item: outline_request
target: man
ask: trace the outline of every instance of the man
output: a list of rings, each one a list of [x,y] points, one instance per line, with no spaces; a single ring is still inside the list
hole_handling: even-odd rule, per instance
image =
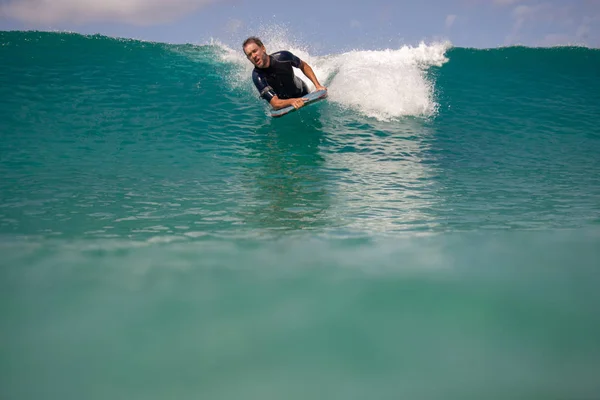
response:
[[[306,99],[302,98],[309,93],[307,86],[302,80],[295,76],[292,67],[298,68],[308,77],[318,90],[327,90],[317,79],[311,67],[289,51],[281,51],[268,56],[265,46],[258,37],[250,37],[243,42],[243,51],[255,67],[252,74],[253,81],[261,96],[276,110],[290,105],[297,109],[303,106]]]

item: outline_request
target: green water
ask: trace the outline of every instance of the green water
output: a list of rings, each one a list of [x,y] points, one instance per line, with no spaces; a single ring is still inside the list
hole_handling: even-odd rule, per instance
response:
[[[31,32],[0,32],[0,289],[0,399],[229,398],[584,399],[600,397],[600,326],[598,285],[600,281],[600,51],[586,48],[509,48],[486,50],[452,48],[444,44],[398,49],[313,56],[307,49],[289,47],[310,63],[329,89],[329,98],[277,120],[270,119],[250,80],[251,66],[240,51],[221,46],[172,45],[71,34]]]

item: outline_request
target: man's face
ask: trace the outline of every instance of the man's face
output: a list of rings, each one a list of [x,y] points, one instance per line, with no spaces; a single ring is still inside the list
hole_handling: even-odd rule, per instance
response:
[[[264,46],[259,46],[255,43],[251,42],[244,47],[244,51],[247,57],[256,67],[261,68],[266,68],[267,64],[268,56],[266,50]]]

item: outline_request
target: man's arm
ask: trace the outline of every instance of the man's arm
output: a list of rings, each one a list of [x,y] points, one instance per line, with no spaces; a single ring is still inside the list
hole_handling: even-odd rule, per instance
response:
[[[308,77],[314,85],[317,91],[318,90],[327,90],[327,88],[321,85],[315,75],[313,69],[305,62],[303,60],[300,66],[300,70],[304,73],[304,75]]]
[[[305,98],[279,99],[276,95],[270,100],[270,105],[276,110],[289,106],[293,106],[297,109],[303,107],[307,99]],[[312,69],[306,62],[302,61],[300,65],[300,69],[311,81],[315,86],[316,90],[327,90],[327,88],[321,85],[315,75]]]
[[[253,81],[256,87],[259,92],[261,97],[268,101],[272,108],[276,110],[289,106],[293,106],[297,109],[303,106],[306,99],[301,98],[285,99],[279,99],[275,92],[269,84],[262,74],[259,73],[255,70],[252,75]]]
[[[294,106],[297,109],[301,108],[304,104],[307,99],[305,98],[280,99],[275,95],[269,102],[272,107],[276,110],[290,106]]]
[[[271,99],[270,103],[273,108],[277,110],[291,105],[297,109],[303,106],[307,99],[303,98],[284,99],[279,99],[276,95]],[[302,61],[301,62],[299,69],[308,77],[315,86],[316,90],[327,90],[327,88],[321,85],[315,75],[311,67],[306,62]]]

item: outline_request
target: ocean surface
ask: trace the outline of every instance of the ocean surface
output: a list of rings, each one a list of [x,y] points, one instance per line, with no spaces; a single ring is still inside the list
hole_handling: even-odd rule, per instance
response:
[[[240,50],[215,42],[209,45],[177,45],[65,33],[0,32],[0,398],[5,400],[44,399],[528,399],[600,399],[600,50],[577,47],[470,49],[440,43],[320,55],[286,37],[264,37],[268,51],[289,49],[309,63],[329,90],[329,98],[274,120],[249,79],[252,67]]]

